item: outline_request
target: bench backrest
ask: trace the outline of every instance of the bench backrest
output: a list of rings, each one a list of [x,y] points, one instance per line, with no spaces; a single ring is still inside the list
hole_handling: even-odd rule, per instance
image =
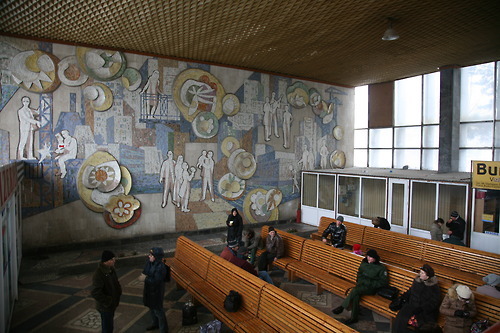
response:
[[[272,285],[268,284],[263,288],[259,307],[258,316],[278,332],[357,332],[308,304],[294,297],[282,290]]]
[[[346,240],[346,244],[351,246],[354,244],[362,244],[363,242],[364,234],[365,230],[367,227],[360,224],[349,222],[344,222],[345,227],[346,225],[347,231]]]
[[[450,246],[446,246],[446,243],[434,241],[427,243],[424,248],[422,261],[423,259],[426,263],[435,264],[455,269],[460,271],[460,260],[456,260],[461,256],[461,251],[457,250]]]
[[[215,255],[215,254],[201,246],[200,246],[193,241],[184,236],[180,236],[177,240],[176,248],[175,253],[175,258],[183,262],[189,263],[190,268],[203,279],[206,279],[210,258]]]
[[[475,321],[483,319],[489,319],[493,323],[500,321],[500,300],[483,294],[474,293],[476,307],[477,313],[476,317],[474,319]]]
[[[322,242],[310,240],[306,240],[304,243],[301,257],[301,261],[307,264],[312,266],[323,270],[328,271],[330,265],[331,259],[331,251],[332,247]]]
[[[333,247],[329,247],[330,259],[328,269],[329,273],[340,277],[350,282],[355,284],[357,279],[357,272],[360,265],[364,257],[339,249]]]
[[[366,228],[364,232],[363,244],[366,248],[370,248],[392,252],[392,245],[393,233],[389,231],[378,228],[370,227],[372,228]]]
[[[225,295],[229,294],[230,290],[234,290],[241,294],[242,303],[241,308],[245,309],[254,315],[257,315],[257,311],[261,289],[266,283],[266,282],[240,268],[226,260],[218,256],[213,256],[211,259],[207,277],[207,282],[208,282],[217,288]],[[224,304],[220,304],[221,308]]]
[[[401,294],[408,290],[411,286],[414,279],[417,275],[417,273],[391,265],[385,264],[387,270],[388,276],[388,281],[389,285],[398,288]]]
[[[296,260],[300,260],[304,241],[305,241],[305,238],[294,234],[288,233],[284,231],[276,229],[277,233],[280,235],[283,240],[284,246],[284,255],[291,258]]]

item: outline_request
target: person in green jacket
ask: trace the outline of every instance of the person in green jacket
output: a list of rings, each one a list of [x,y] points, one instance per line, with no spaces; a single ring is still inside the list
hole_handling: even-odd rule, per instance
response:
[[[380,263],[380,258],[375,250],[371,249],[367,251],[366,255],[358,269],[356,286],[352,288],[342,305],[332,310],[333,314],[339,314],[346,308],[351,308],[351,317],[344,322],[348,325],[358,321],[359,307],[360,297],[363,295],[373,295],[381,288],[387,285],[388,281],[387,276],[387,272],[385,266]]]

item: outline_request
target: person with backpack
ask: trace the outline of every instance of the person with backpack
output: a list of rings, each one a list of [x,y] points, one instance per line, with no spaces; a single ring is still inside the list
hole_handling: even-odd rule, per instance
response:
[[[149,308],[152,320],[152,325],[146,328],[147,331],[158,329],[160,333],[168,333],[168,324],[163,306],[163,302],[165,291],[165,283],[168,277],[166,267],[163,262],[164,252],[161,247],[153,247],[148,254],[148,259],[139,280],[144,282],[144,286],[143,301],[145,306]]]

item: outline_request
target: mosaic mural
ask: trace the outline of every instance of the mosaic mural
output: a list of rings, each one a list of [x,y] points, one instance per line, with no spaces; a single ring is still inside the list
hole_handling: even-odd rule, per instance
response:
[[[228,207],[236,207],[243,213],[245,221],[253,223],[279,219],[279,205],[299,198],[300,184],[299,170],[343,168],[346,162],[345,154],[338,146],[344,135],[342,126],[337,120],[348,98],[352,98],[353,90],[345,88],[259,73],[125,53],[116,51],[0,37],[0,61],[2,98],[0,102],[0,142],[10,148],[1,150],[0,161],[24,160],[30,171],[27,176],[33,189],[23,205],[23,213],[26,218],[80,199],[89,210],[101,215],[102,221],[113,228],[120,229],[140,222],[145,213],[136,195],[148,193],[161,197],[157,210],[174,207],[176,216],[191,215],[199,228],[204,227],[199,221],[224,216]],[[176,230],[183,230],[183,223],[176,223]]]

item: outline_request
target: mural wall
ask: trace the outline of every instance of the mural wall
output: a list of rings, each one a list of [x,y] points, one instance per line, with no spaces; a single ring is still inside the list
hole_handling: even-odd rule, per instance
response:
[[[0,163],[24,159],[26,175],[23,203],[24,247],[30,248],[223,226],[229,211],[237,207],[247,224],[295,217],[300,191],[300,170],[343,168],[349,160],[352,143],[344,133],[352,132],[353,89],[333,86],[254,72],[99,49],[26,40],[0,36],[1,99],[0,104]]]

